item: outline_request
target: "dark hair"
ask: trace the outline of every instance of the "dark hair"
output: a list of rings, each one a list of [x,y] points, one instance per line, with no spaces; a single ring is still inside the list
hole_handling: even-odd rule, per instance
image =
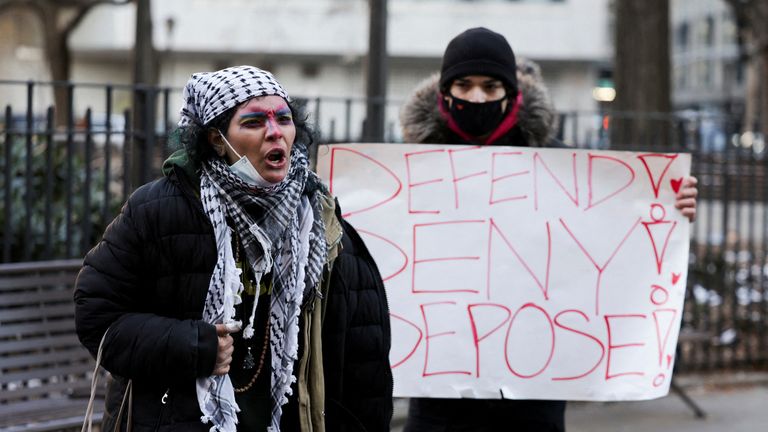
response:
[[[216,129],[220,131],[226,136],[229,125],[236,111],[243,104],[240,104],[224,112],[213,119],[206,125],[200,125],[196,123],[177,128],[169,135],[169,141],[172,147],[185,149],[189,157],[197,166],[205,161],[217,156],[208,138],[209,129]],[[308,120],[308,113],[306,109],[306,100],[298,99],[288,103],[296,130],[294,144],[301,143],[309,150],[315,141],[315,132]]]

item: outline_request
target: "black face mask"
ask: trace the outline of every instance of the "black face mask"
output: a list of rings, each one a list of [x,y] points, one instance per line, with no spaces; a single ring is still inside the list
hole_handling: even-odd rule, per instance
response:
[[[505,113],[502,109],[502,103],[506,98],[490,102],[478,103],[471,102],[454,97],[450,105],[449,110],[451,116],[461,130],[472,136],[478,137],[486,135],[492,132],[502,121]]]

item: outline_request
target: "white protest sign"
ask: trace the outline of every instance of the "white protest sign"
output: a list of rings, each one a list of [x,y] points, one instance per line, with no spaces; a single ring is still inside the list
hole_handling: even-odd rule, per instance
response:
[[[689,223],[674,206],[675,194],[690,171],[690,156],[686,154],[405,144],[338,144],[320,147],[317,171],[338,198],[345,217],[360,233],[376,261],[386,284],[392,323],[392,361],[396,396],[411,397],[563,399],[578,400],[633,400],[659,397],[668,394],[684,298],[689,240]]]

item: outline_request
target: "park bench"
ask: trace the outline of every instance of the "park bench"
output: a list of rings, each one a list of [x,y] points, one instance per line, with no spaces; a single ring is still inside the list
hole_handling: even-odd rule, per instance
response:
[[[87,407],[95,361],[79,342],[75,332],[73,294],[73,286],[82,261],[78,260],[50,261],[0,264],[0,432],[25,431],[59,431],[80,428]],[[101,423],[103,401],[96,401],[94,423]]]

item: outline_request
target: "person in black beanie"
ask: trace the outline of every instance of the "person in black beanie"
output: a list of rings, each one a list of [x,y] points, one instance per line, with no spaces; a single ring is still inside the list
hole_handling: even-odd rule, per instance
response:
[[[442,97],[441,106],[443,113],[447,113],[448,126],[460,138],[466,141],[490,144],[498,140],[514,126],[520,95],[517,84],[515,55],[503,36],[484,28],[473,28],[454,38],[449,44],[444,54],[439,82],[439,86]]]
[[[444,53],[441,71],[419,84],[402,108],[400,117],[405,143],[498,145],[534,147],[564,147],[554,138],[556,131],[556,114],[542,81],[539,66],[529,60],[517,59],[504,36],[485,28],[468,29],[450,41]],[[564,431],[566,402],[554,400],[462,399],[412,398],[410,402],[405,432],[488,432],[495,431],[554,432]],[[696,211],[696,179],[689,176],[677,196],[676,207],[692,221]]]

